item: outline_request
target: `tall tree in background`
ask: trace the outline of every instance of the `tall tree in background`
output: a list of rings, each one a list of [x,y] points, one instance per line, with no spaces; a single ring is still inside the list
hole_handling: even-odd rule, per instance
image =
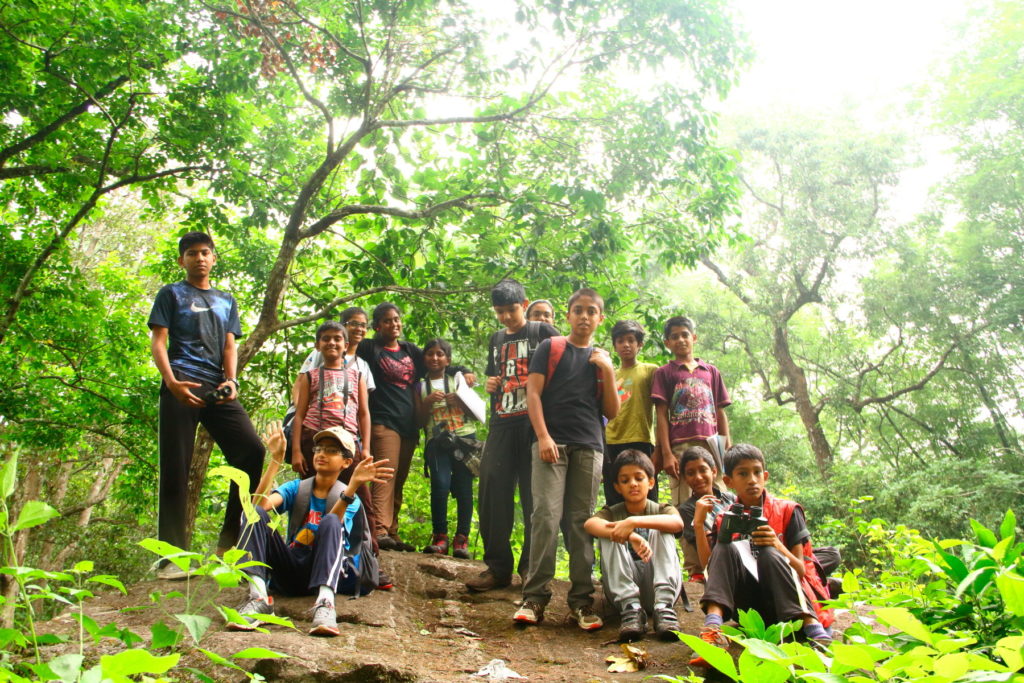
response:
[[[828,434],[821,416],[826,409],[859,413],[872,406],[888,404],[924,386],[943,368],[953,347],[948,341],[935,353],[914,338],[913,329],[899,314],[869,322],[859,316],[858,278],[872,267],[873,260],[893,247],[900,236],[885,219],[886,190],[895,184],[900,166],[898,141],[857,131],[846,121],[831,124],[789,115],[770,125],[744,125],[739,135],[742,181],[747,190],[744,230],[752,239],[731,255],[706,256],[702,260],[720,282],[754,316],[730,327],[727,333],[742,348],[763,389],[762,399],[795,406],[821,477],[827,478],[834,459],[834,438]]]

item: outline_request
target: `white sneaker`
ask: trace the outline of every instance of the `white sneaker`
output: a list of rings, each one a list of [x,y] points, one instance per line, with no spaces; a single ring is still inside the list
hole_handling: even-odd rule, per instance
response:
[[[589,606],[584,606],[571,610],[571,616],[582,630],[589,631],[600,630],[603,626],[603,619]]]
[[[189,574],[173,563],[168,562],[158,569],[156,573],[156,579],[161,580],[174,581],[183,580],[187,578]]]

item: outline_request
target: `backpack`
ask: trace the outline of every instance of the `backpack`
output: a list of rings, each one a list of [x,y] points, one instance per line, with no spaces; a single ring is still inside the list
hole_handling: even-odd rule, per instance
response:
[[[358,596],[366,596],[379,585],[379,562],[373,551],[372,540],[364,507],[361,505],[355,517],[351,532],[348,537],[349,547],[344,553],[342,577],[357,575],[359,588]],[[300,482],[289,520],[287,538],[289,542],[295,537],[304,522],[309,509],[315,477],[310,477]],[[337,480],[328,492],[325,510],[330,511],[341,497],[346,485]]]
[[[550,337],[551,345],[548,360],[545,384],[550,383],[556,369],[565,351],[568,341],[568,337],[564,336]],[[600,412],[603,398],[603,379],[600,373],[595,368],[596,388],[596,395]]]

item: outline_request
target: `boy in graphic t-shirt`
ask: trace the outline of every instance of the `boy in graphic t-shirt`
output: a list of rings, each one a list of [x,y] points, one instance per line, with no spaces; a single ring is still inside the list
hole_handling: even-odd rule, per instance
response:
[[[664,327],[664,342],[675,358],[656,371],[651,395],[656,407],[657,423],[657,441],[661,454],[662,469],[668,474],[672,505],[678,505],[690,496],[689,488],[680,474],[679,457],[689,446],[700,446],[709,450],[715,457],[718,472],[724,472],[721,453],[732,446],[725,409],[731,402],[720,373],[716,366],[694,356],[694,347],[698,338],[693,321],[683,315],[669,318]],[[718,435],[722,437],[723,445],[717,440]]]
[[[522,284],[512,279],[504,279],[495,285],[491,293],[492,303],[497,319],[505,327],[493,334],[490,340],[485,390],[491,397],[492,410],[489,431],[481,461],[478,500],[479,526],[484,545],[484,560],[488,569],[465,583],[470,590],[485,591],[510,585],[513,571],[525,576],[529,559],[530,518],[532,507],[531,484],[531,445],[533,433],[527,412],[527,382],[530,361],[540,341],[559,334],[551,324],[526,321],[525,310],[529,304]],[[515,564],[510,542],[515,519],[514,498],[517,482],[525,529],[525,535],[519,562]]]
[[[238,400],[237,359],[235,341],[241,334],[237,305],[232,295],[211,287],[210,273],[217,260],[212,237],[202,232],[189,232],[180,239],[178,263],[185,271],[186,279],[163,287],[156,296],[148,322],[151,332],[151,350],[154,362],[162,378],[159,400],[159,477],[158,538],[181,548],[188,549],[185,524],[189,468],[192,457],[197,425],[202,424],[223,452],[228,464],[248,473],[251,493],[260,478],[265,449],[244,408]],[[242,509],[237,485],[231,484],[218,543],[219,550],[229,548],[237,542]],[[157,577],[166,580],[184,579],[186,574],[172,563],[163,563]]]

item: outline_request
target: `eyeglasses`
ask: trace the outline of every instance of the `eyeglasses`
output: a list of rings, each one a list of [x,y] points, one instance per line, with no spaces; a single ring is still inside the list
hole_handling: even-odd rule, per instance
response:
[[[313,451],[315,453],[322,453],[328,455],[338,455],[343,454],[343,450],[339,447],[333,446],[314,446]]]
[[[350,321],[345,322],[345,326],[350,327],[356,328],[367,329],[368,326],[366,322]]]

